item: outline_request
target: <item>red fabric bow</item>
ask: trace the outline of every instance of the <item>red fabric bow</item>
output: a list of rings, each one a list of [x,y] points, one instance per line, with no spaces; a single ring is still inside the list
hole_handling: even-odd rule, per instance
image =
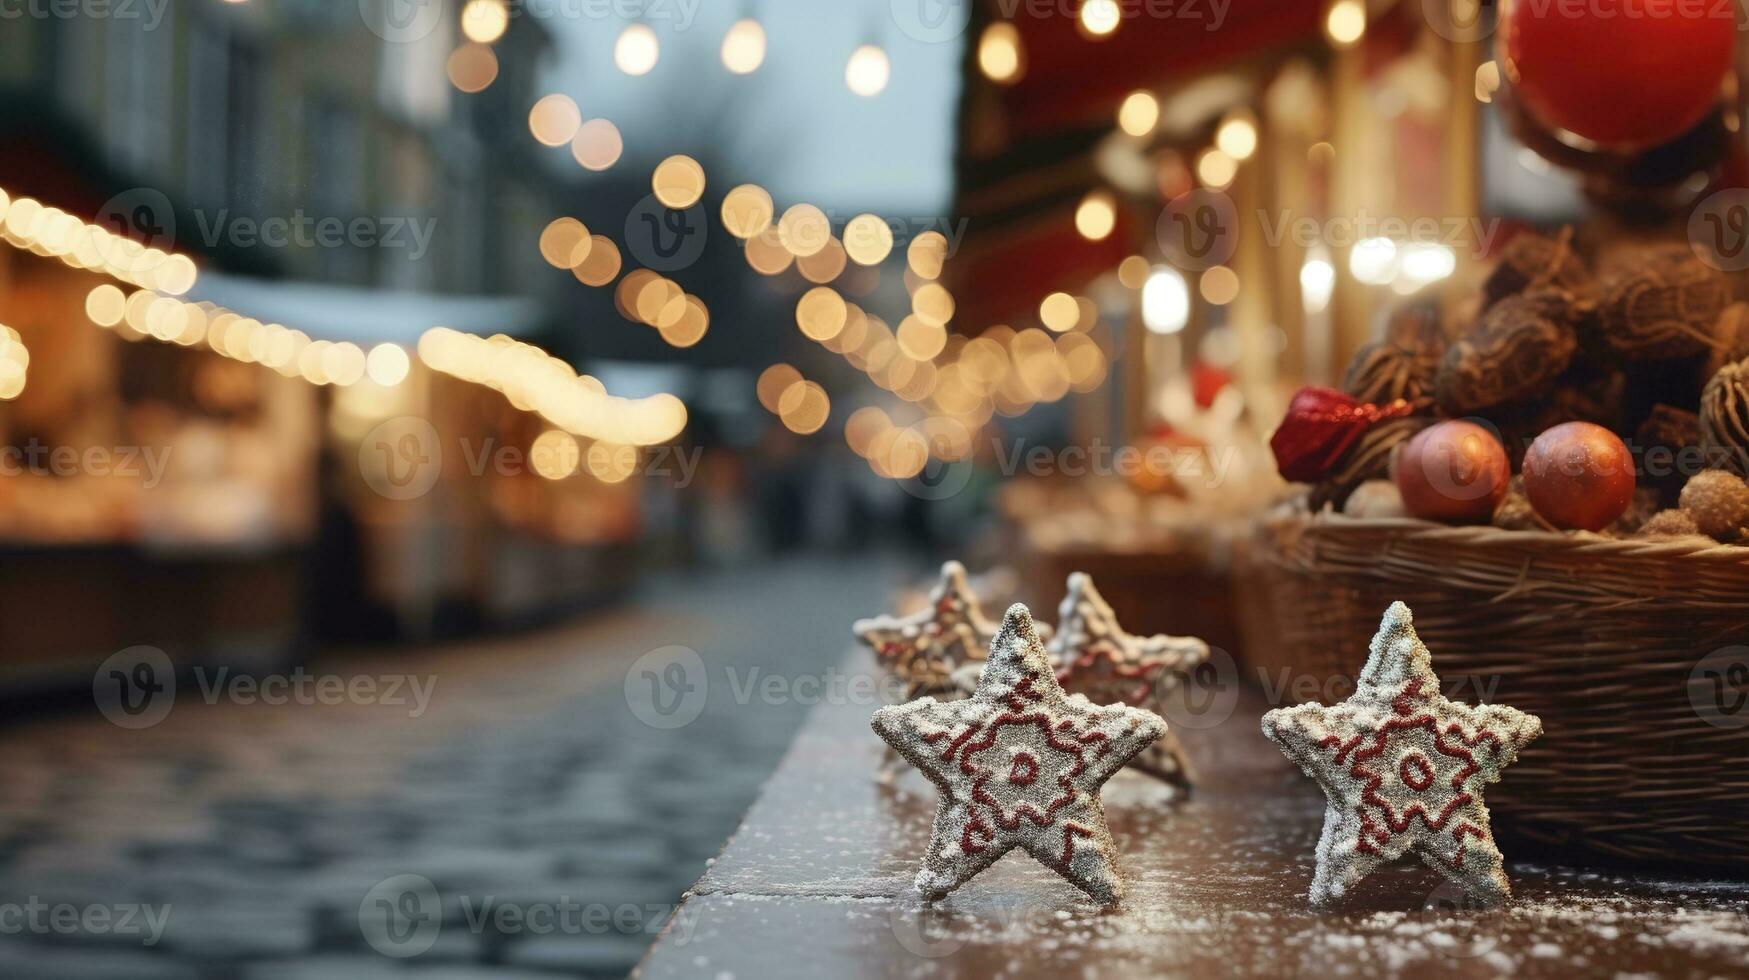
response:
[[[1363,403],[1340,391],[1326,387],[1306,386],[1296,393],[1290,402],[1286,415],[1270,441],[1281,475],[1289,481],[1313,483],[1321,481],[1365,431],[1382,420],[1410,415],[1413,407],[1401,398],[1386,405]]]

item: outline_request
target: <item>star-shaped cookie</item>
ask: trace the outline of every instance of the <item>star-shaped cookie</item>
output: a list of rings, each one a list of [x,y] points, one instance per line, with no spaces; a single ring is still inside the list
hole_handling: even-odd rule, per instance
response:
[[[1112,608],[1098,592],[1088,574],[1076,572],[1069,575],[1066,594],[1059,608],[1056,634],[1047,646],[1061,684],[1067,692],[1082,694],[1096,704],[1125,703],[1160,712],[1161,703],[1195,667],[1209,659],[1209,645],[1199,638],[1163,635],[1137,636],[1124,632]],[[1175,734],[1168,732],[1136,760],[1135,766],[1180,787],[1189,788],[1189,773]]]
[[[929,596],[929,606],[907,617],[881,616],[856,621],[852,627],[854,636],[873,650],[882,666],[906,683],[908,697],[952,692],[951,674],[957,668],[982,659],[998,628],[984,613],[968,582],[966,570],[960,562],[950,560],[942,566],[939,580]]]
[[[1481,792],[1543,731],[1538,717],[1500,705],[1468,706],[1443,697],[1428,651],[1415,633],[1409,608],[1399,601],[1386,611],[1353,696],[1336,706],[1309,704],[1267,712],[1262,721],[1263,732],[1324,789],[1328,803],[1310,898],[1315,905],[1339,899],[1375,869],[1412,851],[1473,897],[1490,904],[1504,901],[1511,894]]]
[[[1013,848],[1022,848],[1105,906],[1120,900],[1124,886],[1115,862],[1115,850],[1098,792],[1103,783],[1165,732],[1165,722],[1148,710],[1120,705],[1095,706],[1082,697],[1066,695],[1058,683],[1027,608],[1017,603],[1008,610],[972,697],[943,703],[931,697],[877,710],[872,723],[876,733],[941,789],[930,844],[914,886],[929,900],[947,895]]]

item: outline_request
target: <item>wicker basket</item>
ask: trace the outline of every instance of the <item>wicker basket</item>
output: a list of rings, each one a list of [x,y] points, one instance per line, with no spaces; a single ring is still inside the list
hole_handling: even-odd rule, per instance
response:
[[[1749,868],[1749,744],[1749,686],[1743,675],[1749,637],[1749,548],[1716,545],[1701,538],[1644,541],[1442,525],[1407,519],[1364,520],[1283,510],[1266,517],[1247,556],[1240,596],[1246,661],[1286,702],[1347,696],[1385,607],[1398,598],[1408,603],[1449,695],[1473,703],[1489,683],[1498,684],[1489,698],[1540,715],[1546,732],[1488,793],[1501,836],[1536,840],[1541,852],[1573,851],[1635,861]]]

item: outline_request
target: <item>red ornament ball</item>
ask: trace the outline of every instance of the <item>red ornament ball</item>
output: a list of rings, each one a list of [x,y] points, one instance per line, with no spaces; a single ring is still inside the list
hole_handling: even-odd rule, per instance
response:
[[[1438,423],[1418,433],[1403,446],[1394,463],[1394,479],[1410,515],[1429,520],[1456,522],[1487,521],[1507,492],[1511,474],[1508,457],[1497,437],[1488,429],[1473,422],[1454,420]]]
[[[1502,17],[1499,41],[1502,66],[1526,109],[1540,124],[1577,135],[1608,150],[1638,151],[1675,139],[1698,123],[1718,99],[1721,83],[1733,62],[1736,4],[1696,4],[1683,0],[1590,0],[1586,4],[1516,0]]]
[[[1635,467],[1632,455],[1622,440],[1607,428],[1587,422],[1571,422],[1551,427],[1536,438],[1525,455],[1522,471],[1526,495],[1535,511],[1558,528],[1597,531],[1615,522],[1630,506],[1635,488]]]

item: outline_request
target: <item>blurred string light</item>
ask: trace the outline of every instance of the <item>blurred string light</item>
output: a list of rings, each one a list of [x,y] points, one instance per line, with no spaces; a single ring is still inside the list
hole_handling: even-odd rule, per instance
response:
[[[1146,258],[1140,255],[1131,255],[1122,260],[1118,266],[1117,273],[1120,284],[1129,289],[1136,290],[1143,288],[1151,270],[1151,266]]]
[[[654,170],[652,176],[652,187],[654,194],[661,203],[672,209],[683,210],[697,203],[704,193],[706,178],[702,166],[693,158],[683,155],[673,155],[663,160]]]
[[[1074,329],[1079,318],[1079,308],[1075,298],[1064,292],[1053,292],[1044,298],[1040,305],[1039,316],[1045,327],[1055,332],[1062,333]]]
[[[688,417],[683,403],[672,394],[662,393],[636,400],[610,395],[600,381],[588,375],[580,375],[567,363],[533,345],[502,335],[486,338],[440,326],[423,333],[416,347],[421,361],[434,371],[500,391],[518,409],[536,412],[553,425],[572,434],[617,445],[644,446],[669,442],[683,431]]]
[[[1208,148],[1199,155],[1196,162],[1196,171],[1198,179],[1204,186],[1214,190],[1221,190],[1231,185],[1237,173],[1238,163],[1234,158],[1218,148]]]
[[[18,331],[9,326],[0,325],[0,401],[9,401],[17,398],[24,391],[29,363],[29,354]]]
[[[69,267],[100,273],[118,281],[172,295],[183,295],[196,284],[197,268],[189,257],[142,245],[95,224],[89,224],[57,208],[45,206],[30,197],[14,198],[0,189],[0,239],[41,256],[56,258]]]
[[[626,274],[615,291],[615,304],[623,316],[656,329],[666,343],[677,348],[688,348],[700,342],[708,331],[710,320],[709,309],[699,297],[686,293],[678,284],[649,270],[639,269]]]
[[[1023,51],[1019,32],[1014,25],[1005,21],[997,21],[988,25],[980,35],[977,54],[980,69],[987,78],[1000,84],[1011,84],[1019,80],[1024,70]]]
[[[659,61],[660,44],[657,36],[652,28],[642,23],[634,23],[626,27],[616,40],[613,52],[614,63],[619,70],[628,75],[636,77],[649,73]]]
[[[1075,215],[1075,225],[1079,233],[1088,240],[1097,241],[1107,238],[1115,228],[1116,218],[1115,201],[1110,193],[1097,189],[1087,194],[1078,205]]]
[[[941,274],[947,255],[948,242],[940,232],[926,231],[913,238],[907,249],[907,262],[909,270],[918,277],[931,280],[938,278]]]
[[[796,268],[803,278],[812,283],[825,284],[836,280],[843,272],[847,263],[847,253],[841,241],[834,236],[828,235],[825,245],[812,255],[797,257]]]
[[[1149,331],[1160,334],[1176,334],[1187,326],[1190,310],[1190,297],[1187,283],[1182,274],[1170,267],[1161,266],[1155,268],[1144,285],[1142,296],[1142,312],[1144,324]]]
[[[1365,34],[1367,23],[1366,9],[1362,0],[1337,0],[1328,10],[1324,25],[1326,35],[1332,43],[1339,47],[1348,47],[1359,41]]]
[[[489,46],[477,43],[466,43],[456,48],[449,57],[446,64],[446,72],[451,84],[464,93],[477,93],[487,88],[496,80],[499,70],[497,57]]]
[[[1255,123],[1249,114],[1241,111],[1229,115],[1218,128],[1215,141],[1218,149],[1233,160],[1241,162],[1250,158],[1254,153],[1258,144],[1258,135]]]
[[[607,119],[595,118],[582,123],[572,140],[572,151],[574,159],[587,170],[598,172],[611,168],[620,158],[623,152],[623,138],[617,126]]]
[[[1335,267],[1328,259],[1320,245],[1318,252],[1310,254],[1300,268],[1299,278],[1303,308],[1308,315],[1315,315],[1327,309],[1334,291],[1335,279]]]
[[[461,11],[461,27],[464,35],[475,43],[489,45],[500,39],[508,27],[510,13],[505,0],[470,0]]]
[[[380,343],[371,349],[366,358],[366,376],[377,385],[384,387],[396,386],[406,379],[410,371],[411,362],[406,350],[400,345],[392,343]]]
[[[1079,13],[1079,26],[1088,37],[1102,38],[1110,35],[1120,25],[1122,13],[1117,0],[1083,0]]]
[[[1203,272],[1199,279],[1199,291],[1206,302],[1216,306],[1224,306],[1236,299],[1239,291],[1240,281],[1233,269],[1223,265],[1217,265]]]
[[[732,189],[725,195],[721,208],[721,218],[726,229],[737,238],[748,240],[760,235],[770,227],[774,214],[774,204],[770,194],[755,184],[743,184]]]
[[[831,238],[831,227],[828,217],[817,207],[810,204],[797,204],[786,210],[780,220],[777,228],[779,241],[795,258],[804,258],[815,254],[824,249]]]
[[[549,223],[543,231],[539,240],[539,249],[544,260],[556,269],[567,270],[575,269],[588,255],[593,246],[593,239],[586,226],[576,219],[569,217],[560,217]]]
[[[550,429],[543,432],[532,441],[529,451],[530,464],[535,473],[545,479],[556,481],[565,479],[577,472],[582,462],[582,450],[573,434],[557,429]]]
[[[1129,94],[1120,105],[1118,116],[1119,127],[1127,134],[1140,138],[1150,135],[1156,128],[1160,115],[1159,103],[1153,94],[1145,90],[1138,90]]]
[[[885,261],[890,254],[894,244],[894,238],[891,226],[884,220],[874,214],[859,214],[847,223],[844,234],[844,245],[850,259],[861,266],[876,266]]]
[[[857,48],[851,55],[846,65],[845,76],[846,84],[854,94],[864,97],[878,96],[887,86],[890,80],[891,66],[886,52],[875,44],[866,44]]]
[[[534,139],[546,146],[555,147],[570,143],[581,127],[582,119],[581,113],[575,102],[567,96],[555,93],[544,96],[530,109],[529,126]]]
[[[721,49],[721,58],[724,65],[730,72],[743,75],[756,71],[765,60],[767,44],[765,32],[757,20],[746,18],[733,23],[725,35]]]
[[[1349,259],[1350,273],[1361,283],[1372,285],[1388,284],[1397,274],[1398,252],[1395,242],[1385,237],[1374,237],[1359,241],[1351,249]]]

